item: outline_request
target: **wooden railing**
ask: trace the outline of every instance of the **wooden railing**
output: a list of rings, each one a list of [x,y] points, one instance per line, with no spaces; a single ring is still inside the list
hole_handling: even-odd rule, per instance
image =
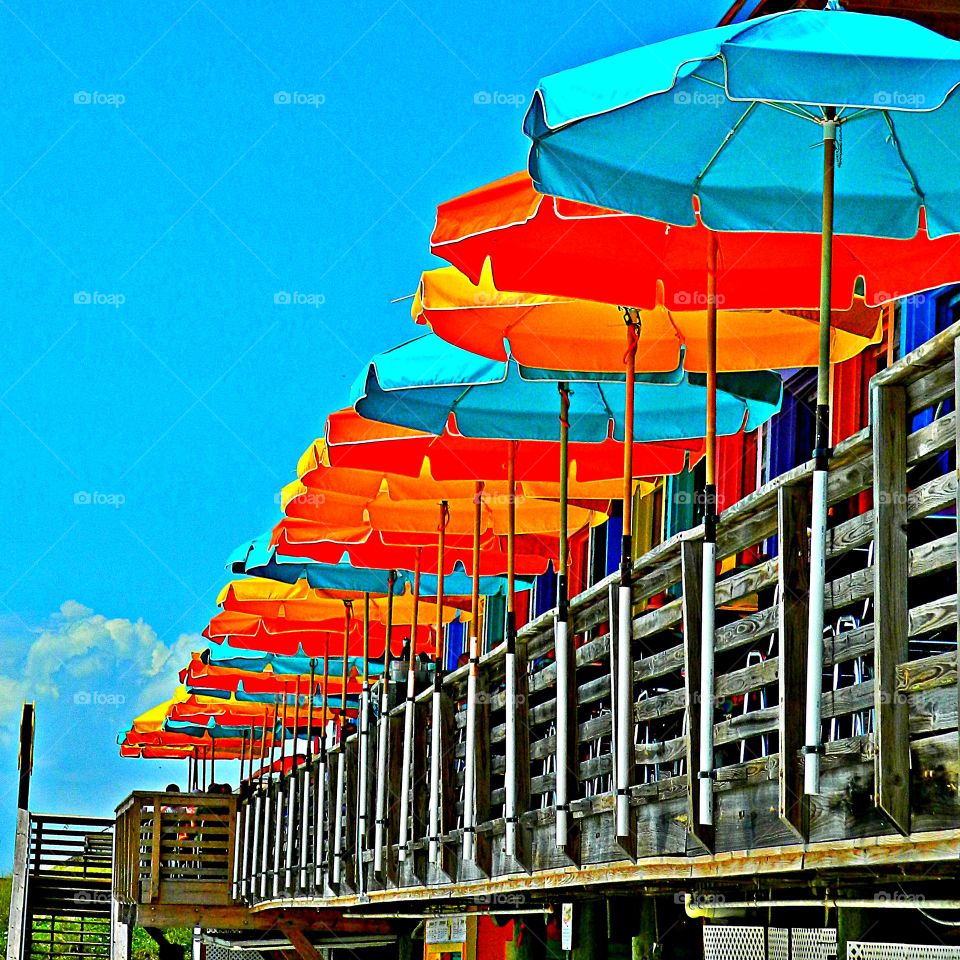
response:
[[[159,793],[133,792],[116,811],[116,862],[114,874],[114,897],[122,903],[128,905],[167,904],[225,905],[232,903],[231,886],[233,875],[237,801],[236,796],[193,793]]]
[[[240,810],[235,895],[252,903],[341,901],[382,891],[444,887],[482,893],[485,882],[513,875],[579,868],[583,875],[614,861],[676,858],[678,877],[688,859],[855,838],[957,829],[960,823],[957,801],[957,591],[955,326],[872,379],[871,426],[837,445],[830,467],[824,672],[821,692],[823,755],[820,794],[803,797],[803,770],[811,464],[804,464],[723,510],[718,529],[718,560],[722,562],[716,588],[715,815],[713,829],[702,828],[697,808],[700,659],[699,635],[702,527],[677,535],[637,560],[633,569],[633,731],[629,839],[615,836],[612,773],[611,624],[616,624],[616,574],[571,601],[571,634],[576,636],[574,700],[576,770],[571,843],[558,848],[554,829],[556,666],[553,660],[553,613],[540,617],[519,633],[517,700],[505,704],[503,646],[484,656],[479,666],[476,773],[476,847],[471,860],[461,857],[467,666],[444,677],[442,707],[441,856],[426,863],[431,691],[418,695],[409,826],[413,840],[401,861],[397,841],[403,725],[401,704],[388,715],[387,812],[381,870],[374,869],[375,720],[367,749],[361,751],[358,735],[285,777],[250,786]],[[503,853],[506,709],[517,709],[521,844],[516,859]],[[365,830],[358,830],[358,796],[362,782],[370,799]],[[164,861],[156,856],[137,876],[147,887]]]

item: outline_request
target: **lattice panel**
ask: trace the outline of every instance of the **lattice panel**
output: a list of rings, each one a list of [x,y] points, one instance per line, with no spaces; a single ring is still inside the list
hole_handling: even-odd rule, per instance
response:
[[[872,943],[852,941],[847,943],[847,960],[960,960],[960,947],[955,946],[885,943]]]
[[[770,928],[767,932],[768,936],[768,950],[767,952],[768,960],[790,960],[789,943],[789,930],[785,928]]]
[[[709,924],[704,926],[703,931],[705,960],[766,960],[766,943],[765,928],[760,926],[722,926]]]
[[[207,943],[205,949],[205,960],[263,960],[262,954],[253,950],[247,950],[235,949],[219,944],[213,944]]]
[[[793,960],[834,960],[838,954],[837,933],[836,928],[791,928],[792,946],[791,956]]]

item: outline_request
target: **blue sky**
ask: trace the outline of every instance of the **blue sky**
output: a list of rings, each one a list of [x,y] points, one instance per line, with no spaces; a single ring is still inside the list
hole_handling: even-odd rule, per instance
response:
[[[507,3],[388,0],[344,4],[223,2],[0,3],[0,87],[0,288],[5,334],[0,360],[0,517],[0,783],[13,784],[15,727],[23,698],[38,700],[35,809],[105,814],[131,789],[183,778],[183,766],[120,761],[112,738],[130,717],[169,690],[212,611],[229,549],[271,524],[277,512],[276,494],[329,411],[343,404],[348,384],[368,355],[413,334],[404,297],[430,262],[427,243],[437,202],[523,166],[522,108],[539,76],[671,34],[715,24],[726,0]],[[0,859],[7,864],[12,846],[12,787],[0,789]]]

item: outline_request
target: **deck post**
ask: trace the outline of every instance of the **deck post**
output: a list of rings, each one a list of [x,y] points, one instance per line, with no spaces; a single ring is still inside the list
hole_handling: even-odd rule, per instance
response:
[[[954,359],[954,410],[955,422],[960,420],[960,337],[954,341],[953,347]],[[956,635],[958,656],[958,662],[960,662],[960,588],[957,592],[957,631]],[[955,426],[955,449],[956,463],[960,464],[960,426]],[[958,531],[956,560],[958,572],[960,574],[960,531]],[[958,486],[955,504],[956,508],[956,515],[960,518],[960,482]],[[960,683],[957,683],[957,705],[958,717],[960,717]],[[958,723],[958,751],[960,751],[960,723]]]
[[[700,809],[702,796],[700,788],[701,773],[712,777],[712,771],[701,771],[701,714],[703,710],[712,711],[713,703],[701,703],[702,660],[701,655],[703,564],[704,540],[698,535],[681,541],[681,564],[684,650],[684,674],[687,711],[687,741],[686,745],[687,789],[687,830],[691,837],[708,850],[713,848],[713,826],[703,822]]]
[[[479,828],[490,822],[491,780],[490,739],[491,733],[489,692],[490,688],[489,665],[479,664],[477,670],[477,686],[482,695],[477,698],[475,724],[476,732],[475,755],[474,814],[474,824],[476,828],[474,847],[474,862],[478,869],[488,877],[492,872],[492,845],[489,830]]]
[[[809,489],[806,483],[780,487],[778,494],[778,549],[779,709],[778,721],[779,743],[779,766],[778,773],[779,795],[778,812],[780,820],[802,839],[806,837],[804,813],[807,808],[803,786],[803,774],[799,758],[803,746],[806,693],[806,645],[809,619],[810,547],[808,532],[811,518]]]
[[[910,832],[909,719],[906,698],[897,693],[897,666],[908,659],[909,613],[908,603],[907,474],[907,409],[905,388],[900,385],[872,384],[870,392],[870,410],[874,463],[874,643],[876,742],[875,769],[876,805],[904,836]]]

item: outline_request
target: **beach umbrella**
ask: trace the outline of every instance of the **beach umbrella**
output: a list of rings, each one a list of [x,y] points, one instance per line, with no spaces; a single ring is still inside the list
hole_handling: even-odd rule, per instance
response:
[[[507,481],[507,460],[502,455],[503,441],[464,435],[453,419],[437,434],[366,419],[351,408],[329,414],[325,427],[326,454],[331,465],[378,469],[387,455],[393,473],[414,477],[421,476],[424,459],[428,461],[432,478],[438,481],[462,480],[482,477],[487,481]],[[545,439],[517,440],[514,455],[516,478],[535,496],[546,490],[557,490],[561,452],[555,436]],[[636,476],[653,478],[679,472],[702,457],[704,449],[702,436],[667,441],[633,442],[633,457],[645,470]],[[601,441],[579,442],[571,439],[568,450],[570,475],[578,481],[589,482],[619,477],[623,456],[623,443],[611,435]]]
[[[960,232],[960,159],[950,144],[960,110],[960,45],[907,20],[849,13],[832,0],[824,11],[795,10],[656,43],[546,78],[539,83],[523,127],[532,140],[529,167],[536,188],[548,193],[691,227],[699,220],[711,230],[820,233],[820,316],[806,703],[805,793],[819,793],[820,709],[829,437],[829,360],[835,233],[885,238],[915,239],[922,223],[929,239]],[[700,821],[712,825],[712,742],[703,745]],[[716,234],[708,236],[707,295],[716,295]],[[808,148],[817,135],[823,144],[820,158]],[[707,669],[702,680],[712,702],[712,677]]]
[[[697,216],[682,225],[539,192],[526,170],[473,189],[439,205],[430,249],[479,287],[479,306],[513,302],[516,293],[488,294],[484,274],[496,289],[651,309],[661,304],[666,310],[684,312],[707,307],[706,266],[710,243],[716,243],[718,308],[722,311],[777,309],[820,311],[819,275],[810,265],[819,263],[822,243],[818,221],[809,233],[753,230],[714,232]],[[930,236],[922,210],[918,229],[903,240],[838,232],[834,235],[831,296],[831,329],[845,330],[848,312],[860,298],[866,307],[881,306],[889,301],[960,281],[960,238],[954,235]],[[687,349],[686,369],[698,370],[697,352]],[[718,357],[722,364],[725,328],[718,330]],[[748,332],[748,350],[756,334]],[[739,321],[734,314],[726,318],[731,324]],[[522,343],[513,341],[515,356]]]
[[[460,349],[431,334],[377,355],[352,386],[354,408],[365,418],[440,435],[453,420],[460,435],[503,440],[508,463],[508,507],[514,503],[516,440],[548,441],[555,431],[551,414],[556,411],[558,383],[562,402],[560,413],[560,521],[561,539],[560,574],[565,587],[566,459],[569,441],[601,443],[611,437],[624,442],[624,537],[628,537],[633,471],[633,436],[655,442],[703,435],[704,389],[681,370],[639,385],[640,401],[634,408],[635,390],[627,390],[625,397],[615,385],[596,380],[577,382],[572,392],[565,386],[572,373],[557,375],[553,384],[544,378],[527,379],[515,360],[495,361]],[[773,374],[727,377],[718,396],[718,427],[726,435],[764,423],[779,407],[782,382]],[[516,628],[512,592],[508,590],[506,669],[507,722],[506,727],[507,774],[505,778],[506,849],[511,857],[516,851],[516,783],[512,768],[516,742],[515,655]],[[559,661],[568,662],[564,599],[559,605],[564,617],[557,632],[558,685],[565,680]],[[558,745],[567,739],[560,714],[565,710],[566,698],[558,697]],[[566,842],[566,823],[561,816],[557,841]],[[566,813],[562,790],[558,801],[559,813]]]

